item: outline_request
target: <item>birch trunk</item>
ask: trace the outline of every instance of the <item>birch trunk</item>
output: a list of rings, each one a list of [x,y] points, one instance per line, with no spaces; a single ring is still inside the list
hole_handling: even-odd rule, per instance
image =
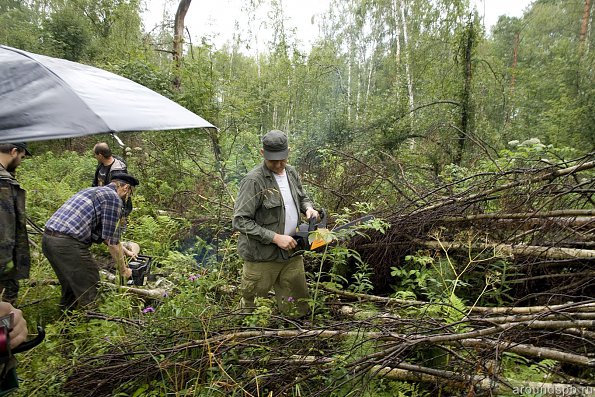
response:
[[[393,15],[395,23],[395,35],[394,37],[396,49],[395,60],[397,66],[397,70],[395,74],[395,86],[397,89],[395,90],[397,97],[397,103],[400,96],[400,90],[398,89],[400,85],[400,76],[398,68],[401,63],[401,31],[399,21],[399,9],[398,0],[393,0]]]
[[[437,250],[464,250],[473,249],[494,251],[496,255],[509,256],[519,255],[524,256],[540,257],[550,259],[582,259],[595,258],[595,250],[567,248],[523,245],[500,244],[494,243],[463,244],[454,242],[442,241],[422,241],[416,240],[420,245]]]

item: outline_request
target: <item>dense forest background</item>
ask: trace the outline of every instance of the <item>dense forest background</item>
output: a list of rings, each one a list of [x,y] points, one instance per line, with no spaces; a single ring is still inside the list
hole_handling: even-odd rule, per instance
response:
[[[18,179],[28,192],[27,211],[34,225],[42,225],[71,194],[90,185],[96,163],[90,152],[95,142],[106,141],[128,162],[130,171],[141,180],[126,237],[140,243],[144,253],[155,259],[155,281],[134,291],[111,283],[107,270],[103,299],[95,310],[64,317],[58,311],[59,287],[38,246],[39,236],[32,227],[34,274],[23,286],[18,305],[26,312],[32,333],[38,324],[48,329],[46,343],[21,356],[21,395],[208,396],[325,396],[548,395],[540,385],[566,387],[580,393],[595,384],[593,236],[595,176],[595,44],[592,0],[535,0],[521,18],[501,17],[490,33],[484,30],[477,15],[466,0],[335,0],[319,22],[321,35],[306,53],[295,30],[289,29],[282,1],[244,1],[243,8],[251,23],[220,49],[205,38],[190,38],[184,28],[183,11],[147,33],[140,18],[144,3],[136,0],[0,0],[0,43],[32,52],[97,66],[136,81],[172,99],[216,125],[218,130],[121,133],[123,149],[109,135],[30,143],[35,156],[18,168]],[[331,226],[371,213],[377,220],[342,238],[332,249],[307,256],[313,313],[307,322],[281,318],[265,299],[251,316],[241,314],[236,291],[241,264],[236,255],[231,215],[239,181],[259,160],[260,137],[271,129],[282,129],[290,135],[291,157],[315,201],[329,212]],[[268,38],[254,34],[261,22],[272,31]],[[94,247],[99,262],[106,262],[104,249]],[[201,4],[181,0],[179,11]],[[266,50],[254,54],[257,38]]]

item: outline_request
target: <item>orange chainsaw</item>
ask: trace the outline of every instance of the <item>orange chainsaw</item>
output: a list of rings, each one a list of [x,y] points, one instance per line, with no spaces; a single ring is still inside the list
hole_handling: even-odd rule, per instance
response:
[[[335,233],[361,224],[374,219],[373,215],[367,215],[337,227],[332,230],[327,230],[327,215],[325,209],[319,210],[320,221],[317,221],[317,218],[313,217],[308,220],[308,223],[303,223],[298,226],[296,233],[293,237],[297,243],[295,251],[291,256],[300,254],[304,251],[314,251],[336,240]]]

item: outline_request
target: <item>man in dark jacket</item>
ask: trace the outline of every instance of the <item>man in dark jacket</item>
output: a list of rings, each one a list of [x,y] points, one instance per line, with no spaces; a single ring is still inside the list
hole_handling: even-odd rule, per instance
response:
[[[93,149],[94,155],[98,162],[92,185],[93,187],[100,186],[105,186],[109,184],[115,175],[127,174],[127,164],[123,159],[117,156],[114,156],[108,144],[104,142],[96,144]],[[130,198],[125,201],[123,210],[124,222],[126,222],[126,217],[129,216],[133,208],[132,199]]]
[[[113,175],[116,175],[122,173],[127,173],[127,166],[123,159],[113,155],[113,154],[107,143],[102,142],[95,145],[93,149],[94,155],[98,162],[92,186],[104,186],[110,183]]]
[[[25,191],[20,186],[14,176],[15,171],[26,155],[30,155],[26,143],[0,143],[0,287],[2,300],[14,304],[18,296],[19,286],[19,280],[29,278],[30,264],[30,257],[28,237],[26,226],[25,203]]]
[[[307,300],[309,296],[305,276],[303,257],[299,255],[291,255],[297,244],[294,238],[301,213],[308,219],[319,216],[312,202],[304,191],[299,177],[295,169],[287,164],[289,150],[287,137],[283,131],[272,130],[263,137],[260,152],[265,161],[249,172],[241,182],[238,196],[234,206],[233,228],[240,232],[238,243],[238,253],[244,261],[242,279],[242,306],[249,309],[254,307],[254,297],[266,296],[270,289],[274,287],[278,308],[284,313],[302,316],[308,313],[309,307]]]

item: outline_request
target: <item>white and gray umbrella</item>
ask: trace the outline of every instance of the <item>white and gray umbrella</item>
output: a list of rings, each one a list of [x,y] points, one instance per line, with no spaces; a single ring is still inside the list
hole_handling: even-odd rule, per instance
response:
[[[202,118],[169,99],[135,82],[104,70],[74,62],[31,53],[6,46],[0,46],[0,142],[31,141],[64,138],[94,134],[133,131],[168,130],[195,128],[217,128]]]

